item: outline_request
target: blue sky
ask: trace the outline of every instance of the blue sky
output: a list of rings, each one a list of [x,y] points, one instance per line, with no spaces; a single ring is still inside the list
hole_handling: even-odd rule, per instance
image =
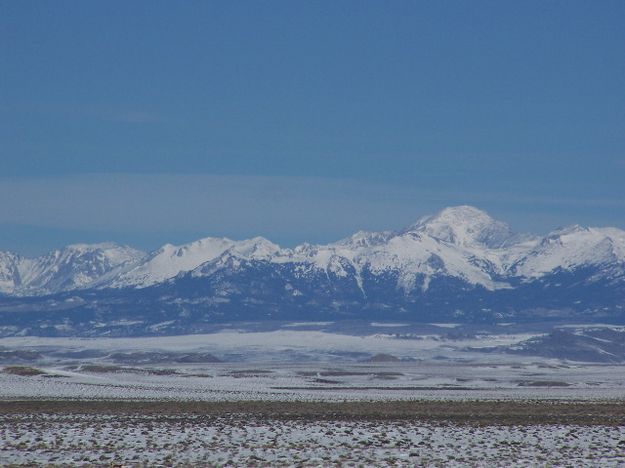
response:
[[[159,2],[19,1],[0,4],[0,247],[30,254],[72,242],[113,240],[147,248],[213,234],[241,238],[259,234],[286,245],[334,240],[358,229],[394,229],[451,204],[475,204],[520,230],[544,232],[566,223],[625,226],[625,1],[500,1],[459,2],[347,1]]]

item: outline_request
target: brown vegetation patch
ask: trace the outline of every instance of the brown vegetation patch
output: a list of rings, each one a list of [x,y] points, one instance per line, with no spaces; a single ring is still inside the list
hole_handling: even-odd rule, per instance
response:
[[[75,368],[75,370],[84,372],[97,373],[127,373],[151,375],[175,375],[179,373],[176,370],[170,369],[139,368],[109,365],[91,364],[85,364]]]
[[[518,386],[535,387],[568,387],[572,385],[568,383],[561,381],[524,381],[518,383]]]
[[[186,415],[205,415],[209,417],[235,414],[252,415],[276,419],[335,420],[423,420],[472,424],[532,425],[543,424],[620,425],[625,419],[625,401],[593,402],[568,402],[549,400],[527,401],[457,401],[443,400],[437,401],[415,400],[411,401],[312,402],[247,401],[212,402],[190,401],[151,401],[95,400],[87,401],[63,400],[34,400],[26,401],[0,401],[0,414],[36,414],[40,413],[83,414],[148,415],[178,416],[182,418]]]
[[[3,373],[22,376],[34,376],[46,374],[44,371],[32,367],[26,366],[8,366],[3,369]]]

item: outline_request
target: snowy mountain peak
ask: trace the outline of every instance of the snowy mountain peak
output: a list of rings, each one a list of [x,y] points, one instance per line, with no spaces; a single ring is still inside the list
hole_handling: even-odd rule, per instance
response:
[[[92,244],[72,244],[67,246],[62,249],[54,251],[47,255],[51,255],[68,260],[72,258],[81,258],[90,256],[99,258],[100,260],[108,262],[111,266],[117,266],[129,262],[134,261],[145,256],[145,252],[136,249],[128,246],[124,246],[109,242],[104,243]]]
[[[10,252],[0,251],[0,294],[13,293],[19,284],[19,272],[18,268],[20,257]]]
[[[409,231],[422,232],[438,240],[461,246],[482,245],[489,248],[497,248],[503,246],[513,235],[509,226],[505,223],[495,220],[485,212],[474,207],[463,205],[443,209],[438,214],[420,219],[416,224],[410,227]]]
[[[201,264],[216,258],[235,244],[231,239],[207,237],[190,243],[178,246],[171,244],[166,244],[151,253],[142,261],[123,270],[109,281],[99,286],[118,287],[144,287],[161,282],[176,276],[181,272],[192,270]]]
[[[388,240],[393,234],[389,231],[378,232],[364,231],[361,230],[352,235],[337,242],[333,245],[339,246],[359,248],[380,245],[388,241]]]
[[[79,243],[71,244],[67,245],[60,250],[68,251],[68,250],[80,252],[85,252],[99,250],[115,250],[119,249],[126,248],[126,246],[121,246],[113,242],[104,242],[100,243],[89,244],[85,243]]]
[[[248,258],[259,259],[266,259],[280,252],[280,247],[263,237],[259,237],[261,236],[237,242],[230,249],[231,252],[236,255]]]
[[[614,228],[591,228],[575,225],[555,230],[548,234],[515,265],[514,274],[528,278],[536,278],[557,270],[574,270],[583,266],[614,265],[625,264],[625,231]]]
[[[145,260],[122,272],[110,281],[98,286],[119,287],[146,287],[172,278],[183,272],[191,271],[203,264],[212,261],[225,254],[250,258],[266,259],[280,250],[279,246],[272,243],[265,238],[259,237],[241,241],[236,241],[226,238],[207,237],[181,246],[166,244],[149,255]]]
[[[572,225],[564,226],[556,228],[549,233],[549,237],[555,237],[562,236],[579,233],[580,232],[586,232],[590,230],[590,228],[581,226],[577,224]]]
[[[0,293],[7,293],[19,295],[41,295],[82,288],[89,286],[104,276],[122,265],[134,262],[144,257],[145,253],[130,247],[109,243],[101,244],[76,244],[52,251],[45,255],[34,258],[26,258],[6,253],[0,254]]]

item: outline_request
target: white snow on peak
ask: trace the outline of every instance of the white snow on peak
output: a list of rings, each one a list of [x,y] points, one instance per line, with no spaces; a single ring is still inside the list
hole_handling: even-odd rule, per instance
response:
[[[262,237],[257,237],[236,242],[229,250],[229,253],[235,256],[247,259],[265,260],[270,259],[281,251],[279,246]]]
[[[143,261],[121,273],[111,281],[103,285],[111,287],[133,287],[142,288],[171,279],[181,273],[193,270],[203,264],[214,260],[227,252],[231,254],[248,258],[266,259],[280,250],[278,246],[261,237],[240,241],[236,241],[226,238],[218,238],[208,237],[180,246],[167,244],[152,253]]]
[[[374,273],[389,271],[399,271],[399,288],[409,291],[418,286],[427,290],[431,277],[449,275],[475,285],[480,285],[488,289],[508,288],[507,283],[493,279],[492,273],[501,271],[503,267],[502,253],[488,246],[498,245],[513,236],[506,224],[495,221],[483,212],[471,207],[463,206],[444,210],[437,215],[424,218],[406,230],[397,233],[360,231],[352,236],[332,244],[324,245],[303,244],[289,251],[284,251],[282,256],[273,261],[307,263],[316,268],[342,276],[347,275],[346,266],[351,265],[356,275],[356,280],[362,289],[362,270],[367,268]]]
[[[180,246],[166,244],[157,250],[151,253],[142,261],[123,272],[106,285],[112,287],[145,287],[174,277],[182,271],[188,271],[207,261],[214,259],[232,246],[234,242],[229,239],[208,237]]]
[[[19,277],[18,266],[20,257],[10,252],[0,251],[0,294],[10,294],[14,293],[19,284]]]
[[[495,220],[485,212],[474,207],[465,205],[446,208],[435,215],[422,218],[407,230],[425,233],[431,237],[449,243],[464,246],[482,245],[491,248],[496,248],[501,246],[513,236],[512,232],[509,226],[505,223]]]
[[[512,272],[519,276],[527,278],[536,278],[559,269],[570,270],[585,266],[594,266],[614,264],[625,264],[625,231],[614,228],[585,228],[576,225],[556,230],[544,237],[534,248],[530,250],[512,266]]]
[[[388,241],[389,238],[392,237],[393,233],[389,231],[378,232],[364,231],[361,230],[352,235],[333,244],[338,247],[350,247],[352,248],[369,247],[380,245]]]
[[[13,286],[8,285],[4,280],[2,288],[6,293],[9,288],[11,293],[21,295],[45,294],[87,287],[121,265],[134,262],[143,257],[145,253],[127,246],[121,246],[111,243],[100,244],[76,244],[52,251],[42,256],[34,258],[28,258],[13,256],[14,262],[11,270],[13,277]],[[0,273],[1,278],[6,278],[6,274]],[[3,272],[5,268],[0,267]]]
[[[94,244],[71,244],[60,250],[54,251],[54,254],[67,259],[71,257],[75,257],[85,255],[95,255],[102,259],[106,259],[110,264],[115,266],[134,261],[145,256],[145,252],[133,248],[128,246],[121,246],[111,242],[105,242]]]
[[[486,253],[459,247],[452,243],[441,242],[435,237],[420,232],[406,231],[390,239],[387,244],[375,249],[366,256],[372,271],[377,272],[388,270],[398,270],[400,274],[400,287],[408,291],[418,286],[426,290],[432,277],[448,275],[458,278],[475,285],[480,285],[490,290],[510,287],[505,283],[494,280],[489,272],[482,267],[484,263],[488,263],[489,259]],[[477,257],[482,262],[474,262]],[[423,281],[418,283],[419,276]]]

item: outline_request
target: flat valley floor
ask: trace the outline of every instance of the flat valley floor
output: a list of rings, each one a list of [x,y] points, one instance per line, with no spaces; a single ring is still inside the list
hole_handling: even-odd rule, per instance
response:
[[[529,350],[522,343],[549,338],[549,330],[502,325],[472,329],[450,324],[413,325],[388,323],[338,324],[324,323],[246,324],[227,325],[203,335],[114,338],[0,337],[0,466],[444,466],[501,467],[520,466],[625,466],[625,366],[602,347],[609,343],[606,326],[579,327],[569,334],[586,346],[591,330],[596,343],[592,356],[606,356],[605,361],[587,362],[557,355],[556,351],[572,349],[551,341],[535,341]]]
[[[99,466],[124,465],[128,466],[189,465],[216,466],[581,466],[625,466],[625,402],[485,401],[405,401],[332,403],[328,402],[286,402],[268,401],[210,402],[66,401],[42,401],[5,401],[0,404],[0,464],[4,466],[18,465]]]

